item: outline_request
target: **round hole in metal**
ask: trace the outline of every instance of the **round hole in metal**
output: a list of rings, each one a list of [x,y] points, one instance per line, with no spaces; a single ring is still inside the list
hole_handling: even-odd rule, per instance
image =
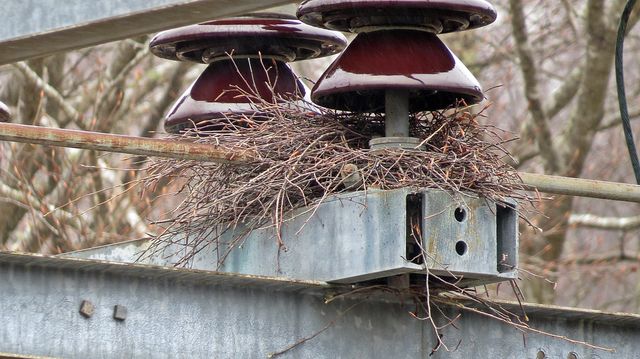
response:
[[[466,219],[467,215],[465,208],[459,207],[455,209],[454,214],[455,219],[459,222],[463,222]]]
[[[462,241],[458,241],[455,246],[456,252],[458,255],[462,256],[466,254],[468,250],[468,246],[466,242]]]

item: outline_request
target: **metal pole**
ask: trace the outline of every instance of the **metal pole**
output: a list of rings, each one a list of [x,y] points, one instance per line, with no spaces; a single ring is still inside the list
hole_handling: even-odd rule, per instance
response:
[[[156,139],[92,132],[5,123],[0,123],[0,140],[18,142],[104,151],[141,155],[214,162],[240,164],[259,160],[257,154],[251,151],[232,151],[211,145],[171,140]],[[640,186],[636,185],[538,174],[526,173],[519,173],[526,188],[546,193],[605,199],[640,203]]]
[[[385,91],[385,111],[386,115],[385,122],[385,137],[409,137],[409,98],[407,90],[399,90],[391,89]]]
[[[0,140],[18,142],[104,151],[123,153],[136,155],[165,157],[179,159],[226,163],[233,162],[242,163],[254,160],[257,156],[251,151],[231,151],[212,145],[172,140],[157,139],[84,131],[61,129],[6,123],[0,123]]]
[[[631,184],[619,183],[575,178],[519,172],[519,174],[528,190],[535,190],[546,193],[594,198],[623,201],[640,203],[640,186]]]

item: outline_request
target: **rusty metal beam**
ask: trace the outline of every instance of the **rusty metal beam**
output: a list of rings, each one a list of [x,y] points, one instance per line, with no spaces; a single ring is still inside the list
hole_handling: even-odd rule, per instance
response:
[[[5,123],[0,123],[0,140],[104,151],[151,156],[203,161],[231,163],[245,163],[257,160],[258,156],[254,151],[232,151],[218,146],[171,140],[146,138],[84,131],[51,128]],[[554,194],[633,202],[640,203],[640,186],[629,184],[565,177],[519,172],[526,188],[533,191]]]
[[[90,46],[217,18],[255,11],[293,2],[289,0],[125,0],[98,1],[76,0],[32,0],[28,1],[0,0],[0,7],[5,15],[0,30],[0,65],[31,58],[44,56],[58,52]]]
[[[546,193],[563,195],[594,198],[621,201],[640,203],[640,186],[631,184],[602,181],[558,176],[527,173],[521,172],[519,174],[528,189]]]
[[[147,156],[154,156],[190,160],[226,163],[233,162],[247,162],[256,157],[252,151],[233,152],[218,146],[173,140],[138,137],[76,130],[49,128],[35,126],[5,123],[0,123],[0,140],[27,143],[113,152]]]

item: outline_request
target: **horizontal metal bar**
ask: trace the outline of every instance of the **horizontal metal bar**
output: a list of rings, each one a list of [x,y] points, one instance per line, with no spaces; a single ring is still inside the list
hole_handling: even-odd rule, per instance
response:
[[[101,357],[216,358],[244,357],[264,358],[314,335],[319,334],[280,357],[287,358],[351,358],[428,357],[436,343],[429,321],[419,321],[408,314],[416,305],[380,294],[353,297],[347,296],[325,303],[325,299],[349,288],[313,282],[295,282],[248,276],[238,276],[186,269],[123,264],[0,252],[0,313],[3,323],[0,327],[0,353],[71,358]],[[571,351],[579,358],[633,358],[637,353],[637,342],[640,326],[640,316],[629,314],[616,314],[524,304],[532,327],[601,346],[616,348],[615,354],[536,334],[527,335],[524,341],[522,334],[511,326],[466,311],[458,319],[459,309],[455,307],[441,307],[450,318],[457,318],[455,328],[450,326],[442,331],[443,339],[455,352],[438,351],[433,358],[535,358],[541,350],[550,358],[566,358]],[[126,308],[126,316],[114,319],[115,305]],[[93,311],[78,312],[82,301],[90,302]],[[521,308],[516,304],[500,303],[504,307],[517,312]],[[443,325],[445,317],[434,311],[434,320]]]
[[[255,157],[255,154],[249,151],[243,152],[232,152],[213,145],[195,143],[172,140],[138,137],[76,130],[49,128],[35,126],[5,123],[0,123],[0,140],[47,145],[123,153],[135,155],[154,156],[182,159],[224,163],[231,162],[245,162]]]
[[[619,183],[586,179],[547,175],[520,172],[519,174],[528,189],[546,193],[574,196],[632,202],[640,203],[640,186],[632,184]]]
[[[57,52],[70,50],[140,35],[217,18],[250,12],[292,2],[285,0],[123,0],[98,1],[76,0],[32,0],[28,1],[0,0],[0,7],[5,15],[0,30],[0,65],[30,58],[44,56]]]
[[[132,154],[216,162],[237,163],[243,163],[256,160],[257,154],[250,151],[234,152],[213,146],[188,142],[184,142],[91,132],[4,123],[0,123],[0,140],[97,150]],[[521,172],[519,174],[526,188],[546,193],[605,199],[640,203],[640,186],[629,184]]]

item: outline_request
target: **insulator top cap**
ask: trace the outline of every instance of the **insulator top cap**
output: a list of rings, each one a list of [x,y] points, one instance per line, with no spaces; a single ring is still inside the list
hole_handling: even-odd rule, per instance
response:
[[[435,33],[445,33],[461,31],[485,26],[494,22],[497,17],[497,12],[489,2],[481,0],[339,0],[306,0],[300,6],[297,12],[298,18],[305,23],[322,28],[348,32],[361,32],[384,28],[407,28],[420,29]]]
[[[313,88],[311,98],[318,105],[333,109],[357,112],[381,113],[385,111],[385,92],[392,89],[406,91],[409,101],[409,111],[414,112],[444,109],[457,105],[459,100],[463,100],[469,105],[482,101],[484,97],[478,81],[436,35],[427,32],[407,30],[381,31],[359,34],[349,46],[321,77]]]
[[[235,58],[252,57],[275,58],[287,61],[295,61],[326,56],[341,52],[345,47],[347,42],[345,37],[340,33],[307,25],[292,17],[276,14],[258,13],[240,17],[215,20],[199,24],[182,27],[158,33],[150,42],[151,53],[165,59],[206,63],[229,57],[230,53]]]

